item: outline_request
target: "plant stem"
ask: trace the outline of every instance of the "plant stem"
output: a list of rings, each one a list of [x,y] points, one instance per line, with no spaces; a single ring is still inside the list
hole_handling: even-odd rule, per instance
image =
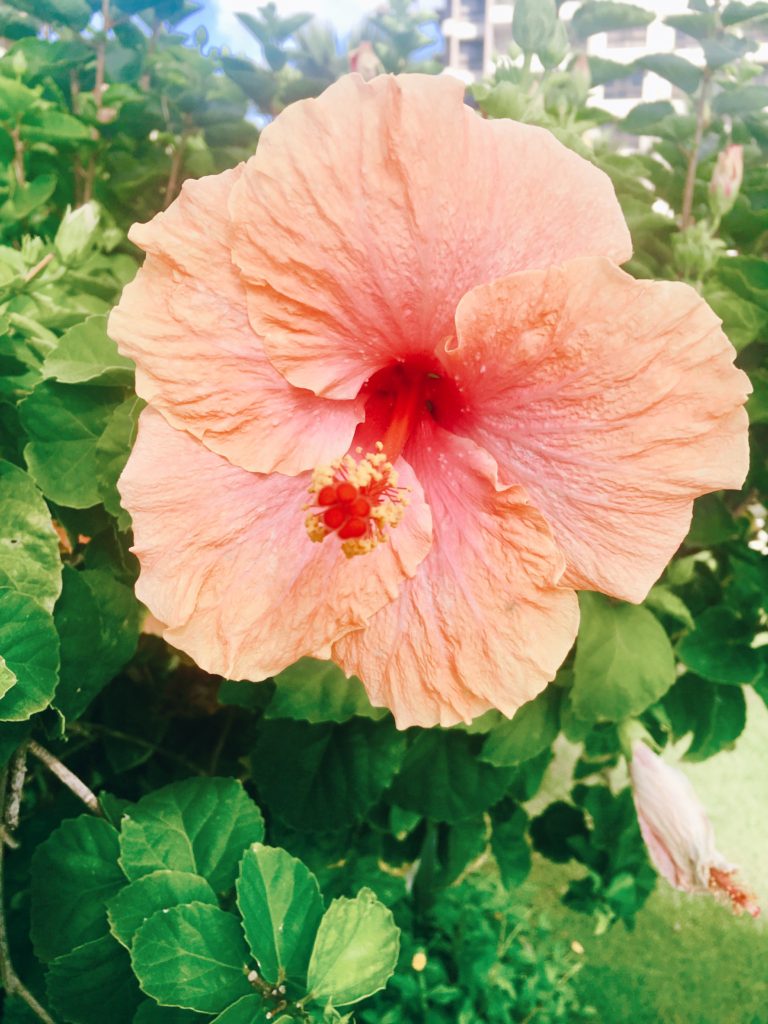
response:
[[[23,1000],[36,1016],[46,1024],[56,1024],[53,1019],[17,976],[12,965],[5,916],[4,887],[4,866],[5,844],[0,841],[0,982],[7,996],[15,996]],[[14,768],[12,768],[10,786],[8,788],[8,772],[4,771],[0,777],[0,819],[8,820],[12,816],[14,795],[14,784],[18,784],[14,777]],[[18,751],[14,758],[14,763],[18,764]],[[6,802],[9,795],[11,800]]]
[[[101,9],[103,24],[101,33],[97,43],[94,93],[97,121],[102,108],[105,79],[105,68],[107,35],[112,26],[110,11],[110,0],[102,0]],[[92,197],[96,168],[96,154],[92,152],[86,171],[83,192],[83,203],[88,202]],[[92,131],[93,140],[97,142],[99,138],[99,132],[95,127]]]
[[[700,149],[707,118],[707,104],[711,82],[711,72],[709,68],[705,68],[703,72],[699,95],[696,110],[696,124],[693,145],[690,152],[683,193],[681,215],[681,229],[685,230],[692,225],[692,210],[697,167]]]
[[[19,129],[17,125],[10,133],[13,141],[14,150],[13,165],[18,186],[22,187],[26,185],[26,177],[24,165],[24,146],[20,136]]]
[[[167,209],[176,197],[179,186],[179,179],[183,164],[183,159],[188,135],[188,131],[183,131],[178,144],[174,146],[174,150],[168,179],[165,190],[163,209]]]
[[[97,796],[87,787],[84,782],[51,753],[33,740],[29,740],[28,751],[38,759],[75,795],[95,814],[100,816],[103,814]]]

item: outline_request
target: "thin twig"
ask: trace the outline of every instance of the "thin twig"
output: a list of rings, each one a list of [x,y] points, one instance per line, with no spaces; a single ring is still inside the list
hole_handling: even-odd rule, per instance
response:
[[[692,211],[697,168],[700,148],[707,119],[707,105],[711,81],[711,69],[705,68],[703,72],[696,112],[696,124],[693,144],[689,158],[682,200],[681,217],[681,227],[683,231],[692,225]]]
[[[186,141],[189,133],[185,130],[181,135],[179,142],[175,145],[168,179],[165,190],[163,208],[166,209],[176,197],[178,190],[184,155],[186,147]]]
[[[15,996],[23,1000],[36,1016],[46,1024],[55,1024],[54,1020],[26,987],[16,974],[12,964],[5,915],[4,884],[4,862],[5,846],[0,842],[0,982],[7,996]],[[5,770],[0,777],[0,819],[7,819],[10,807],[6,800],[8,792],[8,774]]]
[[[15,752],[10,762],[9,771],[9,781],[4,816],[4,823],[10,831],[15,830],[18,826],[19,822],[23,788],[26,776],[27,764],[27,746],[25,742]]]
[[[85,783],[68,768],[57,758],[46,749],[33,740],[29,740],[28,751],[37,758],[75,795],[96,815],[103,815],[97,796],[87,787]]]
[[[53,259],[54,257],[54,252],[50,252],[45,256],[34,266],[26,273],[23,279],[25,283],[29,282],[46,268]]]

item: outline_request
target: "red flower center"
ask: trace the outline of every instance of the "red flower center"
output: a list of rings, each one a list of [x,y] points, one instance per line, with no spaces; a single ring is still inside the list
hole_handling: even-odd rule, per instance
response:
[[[424,360],[409,364],[399,363],[378,371],[363,386],[361,396],[365,401],[365,420],[358,430],[355,449],[360,461],[348,454],[330,466],[315,469],[310,492],[315,496],[305,523],[311,540],[321,541],[334,532],[342,542],[342,549],[348,557],[366,553],[386,538],[385,526],[395,527],[401,519],[408,501],[407,489],[397,486],[397,475],[393,466],[402,453],[423,416],[430,416],[445,426],[449,425],[459,410],[459,393],[455,385],[444,376],[437,364]]]

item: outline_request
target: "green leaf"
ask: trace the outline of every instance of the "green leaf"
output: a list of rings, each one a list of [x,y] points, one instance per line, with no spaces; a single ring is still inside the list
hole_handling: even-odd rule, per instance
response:
[[[654,20],[654,13],[627,2],[617,2],[617,0],[588,0],[575,11],[572,20],[572,26],[578,37],[584,39],[594,34],[628,28],[646,26]]]
[[[757,48],[757,42],[749,39],[731,35],[720,35],[711,39],[703,39],[701,42],[707,66],[711,69],[716,69],[739,60],[748,52]]]
[[[45,380],[20,406],[22,422],[30,438],[24,453],[31,473],[47,497],[59,504],[74,508],[87,508],[102,501],[102,483],[99,476],[97,442],[109,424],[116,406],[123,400],[123,390],[89,385],[73,386]]]
[[[304,983],[315,937],[324,909],[317,880],[304,864],[281,849],[273,848],[256,843],[244,855],[237,884],[237,904],[243,919],[243,927],[247,941],[265,979],[273,985],[287,980],[300,987]]]
[[[71,952],[54,960],[50,965],[47,977],[47,989],[53,1010],[71,1024],[103,1024],[108,1021],[112,1024],[132,1024],[135,1012],[140,1002],[141,995],[126,952],[109,934],[77,947]]]
[[[589,721],[616,721],[639,714],[663,695],[675,681],[675,662],[672,648],[666,633],[658,621],[647,609],[617,602],[596,593],[584,592],[579,595],[581,619],[574,666],[574,683],[571,696],[573,710],[577,717]]]
[[[417,811],[432,820],[454,823],[474,816],[496,803],[503,795],[513,778],[516,770],[508,768],[496,768],[480,760],[477,755],[484,741],[483,736],[471,736],[459,731],[420,731],[409,749],[402,768],[392,787],[392,799],[406,809]]]
[[[267,1005],[259,994],[253,994],[242,997],[226,1009],[211,1022],[211,1024],[253,1024],[258,1020],[259,1024],[265,1016]],[[273,1024],[278,1024],[283,1021],[287,1024],[293,1024],[295,1017],[282,1016],[278,1019],[273,1019]]]
[[[134,363],[118,353],[116,345],[106,333],[107,316],[92,316],[68,330],[60,339],[57,346],[47,357],[43,366],[43,376],[67,384],[96,383],[113,386],[132,386],[134,375]]]
[[[516,765],[533,757],[550,746],[559,732],[559,711],[561,692],[560,687],[549,685],[538,697],[521,706],[512,719],[503,722],[490,731],[480,754],[482,760],[499,767]]]
[[[620,124],[622,129],[631,134],[655,134],[660,122],[665,118],[675,114],[674,108],[668,100],[640,103],[635,106]]]
[[[530,831],[531,839],[535,850],[555,863],[565,863],[575,857],[574,845],[579,839],[586,840],[589,835],[583,812],[579,809],[563,801],[556,801],[548,806],[543,813],[532,821]]]
[[[686,545],[693,547],[712,547],[738,536],[740,531],[731,511],[726,507],[721,494],[713,493],[698,498],[694,504],[693,516],[690,529],[686,539]]]
[[[763,423],[768,422],[768,370],[762,369],[750,371],[750,377],[753,387],[753,391],[747,402],[747,408],[749,415],[750,423]]]
[[[490,810],[493,829],[491,839],[491,849],[498,865],[502,881],[506,888],[513,889],[521,885],[531,871],[531,853],[527,838],[529,818],[524,809],[512,800],[505,799]]]
[[[41,174],[29,183],[18,188],[13,196],[13,212],[18,219],[24,219],[50,199],[56,188],[57,180],[54,174]]]
[[[554,0],[516,0],[513,11],[512,26],[512,35],[514,40],[525,53],[539,54],[547,49],[555,34],[558,23],[557,9]]]
[[[273,813],[290,826],[308,831],[328,831],[360,820],[390,784],[402,761],[405,748],[405,738],[390,721],[374,722],[361,717],[342,724],[329,723],[317,725],[297,721],[283,720],[265,723],[251,759],[255,778],[260,794]]]
[[[131,395],[122,403],[116,407],[104,431],[96,443],[96,462],[98,471],[101,498],[107,511],[117,519],[118,527],[122,530],[130,529],[131,521],[129,513],[123,509],[117,487],[117,482],[126,463],[137,434],[139,415],[145,403],[136,396]]]
[[[91,140],[90,131],[84,122],[73,116],[51,109],[43,109],[30,112],[20,126],[20,137],[26,141],[56,143],[77,143]]]
[[[673,53],[645,55],[635,61],[635,65],[650,71],[665,79],[685,92],[692,94],[697,90],[701,80],[701,70],[689,61]]]
[[[371,890],[363,889],[355,899],[339,898],[332,902],[321,921],[309,964],[308,979],[309,999],[338,1006],[349,1005],[369,996],[383,988],[394,971],[399,953],[399,930],[395,924],[391,911],[378,901]]]
[[[716,282],[711,282],[704,287],[704,296],[715,312],[723,321],[723,329],[734,347],[739,351],[762,335],[768,325],[768,311],[741,297]]]
[[[16,679],[0,699],[0,721],[7,722],[25,721],[34,714],[46,708],[52,699],[58,680],[59,656],[59,641],[51,615],[32,598],[8,588],[0,588],[0,644],[5,666],[5,681],[8,686],[11,672]]]
[[[712,107],[714,112],[720,115],[743,115],[759,111],[768,106],[768,86],[754,85],[746,85],[722,91],[713,98]]]
[[[84,815],[77,818],[65,820],[35,851],[31,863],[32,884],[31,897],[31,934],[37,956],[46,961],[69,953],[78,946],[108,934],[106,904],[126,883],[117,861],[119,851],[117,831],[103,819]]]
[[[725,606],[714,606],[706,609],[696,620],[696,629],[682,638],[677,647],[678,656],[692,671],[703,678],[716,683],[734,685],[748,684],[757,679],[761,669],[760,652],[750,646],[755,631],[731,609]]]
[[[14,123],[39,103],[39,90],[34,90],[7,76],[0,76],[0,120],[9,121]]]
[[[664,698],[664,706],[672,726],[674,737],[679,738],[692,734],[690,743],[685,755],[686,759],[696,761],[705,760],[722,750],[731,748],[743,731],[746,723],[746,704],[743,690],[739,687],[718,685],[689,674],[682,677]]]
[[[690,611],[681,598],[666,586],[657,584],[651,590],[646,599],[645,604],[652,612],[658,616],[664,615],[675,620],[690,629],[694,629],[694,621]]]
[[[768,261],[761,258],[747,256],[722,258],[717,265],[717,276],[734,292],[763,309],[768,309]]]
[[[107,904],[107,913],[111,932],[121,944],[130,949],[135,935],[141,925],[158,911],[193,902],[218,906],[216,895],[207,881],[199,876],[179,871],[160,870],[136,880],[119,891]]]
[[[332,662],[305,657],[273,678],[277,688],[266,712],[266,718],[287,718],[307,721],[311,723],[330,722],[342,723],[357,715],[377,720],[387,715],[387,709],[371,707],[362,684],[355,676],[348,678],[338,666]]]
[[[253,992],[246,978],[249,957],[238,919],[217,907],[202,903],[192,903],[157,912],[141,926],[134,938],[131,956],[134,971],[144,992],[162,1005],[212,1013],[219,1013],[236,1000]]]
[[[144,1000],[139,1007],[133,1019],[133,1024],[200,1024],[201,1016],[193,1011],[169,1007],[162,1007],[153,1001]]]
[[[76,570],[68,566],[63,571],[64,588],[54,613],[54,620],[60,637],[61,649],[60,681],[55,694],[55,705],[67,719],[77,718],[100,691],[130,659],[135,651],[139,634],[142,611],[131,589],[101,570]]]
[[[668,16],[664,18],[665,24],[701,41],[707,39],[715,33],[717,25],[716,18],[712,12],[701,12],[699,13],[687,13]]]
[[[752,19],[768,17],[768,4],[762,0],[752,0],[748,3],[740,2],[740,0],[734,0],[734,2],[727,4],[721,13],[721,18],[723,25],[728,26]]]
[[[0,550],[3,556],[0,565],[0,586],[16,590],[34,599],[47,611],[51,612],[62,587],[58,539],[52,524],[50,511],[33,481],[22,469],[6,461],[0,461],[0,507],[2,511],[2,521],[0,525]]]
[[[127,877],[133,881],[157,870],[167,869],[202,875],[219,894],[233,885],[243,849],[263,838],[264,826],[260,811],[237,780],[229,778],[194,778],[168,785],[143,797],[123,820],[120,839],[120,862]]]

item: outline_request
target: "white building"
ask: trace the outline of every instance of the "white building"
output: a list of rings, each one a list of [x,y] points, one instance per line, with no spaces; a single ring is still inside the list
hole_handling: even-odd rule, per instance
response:
[[[444,0],[442,29],[446,42],[446,69],[469,83],[491,73],[499,57],[506,54],[512,41],[511,27],[514,5],[510,0]],[[627,64],[646,54],[673,52],[697,65],[703,64],[703,53],[696,40],[664,24],[662,18],[669,15],[690,12],[686,0],[631,0],[636,5],[655,13],[656,18],[649,26],[596,34],[585,40],[588,54]],[[636,71],[631,75],[593,90],[593,102],[619,117],[625,116],[637,103],[669,99],[674,101],[681,94],[670,82],[649,71]],[[753,27],[751,33],[762,39],[760,47],[751,57],[762,63],[768,63],[768,28],[764,25],[759,32]],[[574,0],[565,0],[560,9],[560,17],[567,22],[580,4]]]

